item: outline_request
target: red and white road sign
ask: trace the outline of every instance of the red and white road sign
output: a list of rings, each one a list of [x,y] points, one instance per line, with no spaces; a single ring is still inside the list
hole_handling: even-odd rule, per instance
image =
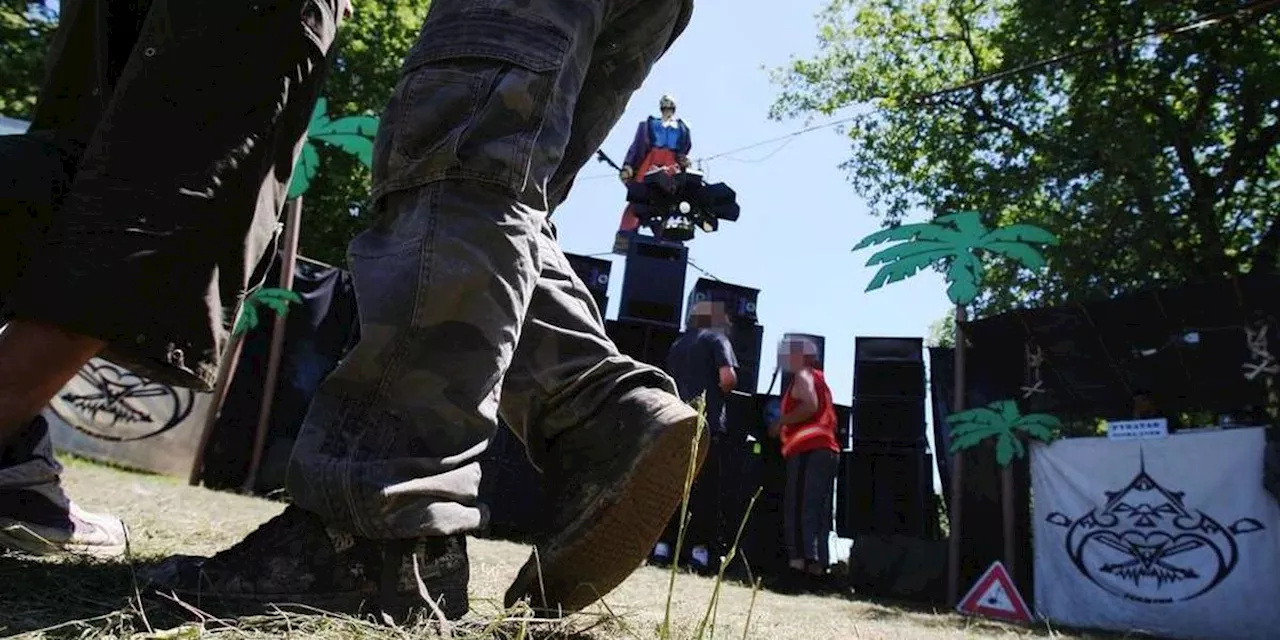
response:
[[[957,610],[962,614],[974,616],[983,616],[1008,622],[1028,624],[1033,622],[1033,617],[1006,570],[1001,562],[995,561],[959,603]]]

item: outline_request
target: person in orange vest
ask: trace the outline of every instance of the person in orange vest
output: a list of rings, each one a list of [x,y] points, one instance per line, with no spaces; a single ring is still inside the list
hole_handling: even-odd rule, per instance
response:
[[[777,586],[783,591],[829,591],[832,587],[828,573],[834,480],[838,468],[839,448],[835,435],[837,421],[832,394],[819,365],[817,344],[807,338],[791,335],[782,341],[779,350],[780,367],[793,377],[781,400],[781,416],[769,428],[769,435],[781,441],[782,454],[786,462],[786,481],[784,497],[784,536],[790,572]]]
[[[660,116],[651,116],[638,125],[635,136],[626,156],[619,177],[625,183],[643,181],[646,175],[655,170],[659,170],[674,174],[687,168],[690,164],[688,157],[691,147],[691,136],[689,127],[682,119],[676,116],[676,101],[669,93],[660,99]],[[633,205],[629,205],[624,209],[615,244],[615,252],[625,254],[629,236],[637,231],[640,221],[633,211]]]

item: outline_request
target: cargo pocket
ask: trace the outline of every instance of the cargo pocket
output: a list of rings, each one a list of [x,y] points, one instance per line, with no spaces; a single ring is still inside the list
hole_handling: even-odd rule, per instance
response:
[[[429,19],[405,62],[405,75],[388,110],[393,112],[386,186],[390,189],[406,188],[448,176],[479,180],[501,185],[519,193],[530,183],[541,184],[559,162],[572,118],[572,102],[556,98],[555,90],[571,39],[552,24],[533,15],[493,9],[474,9]]]

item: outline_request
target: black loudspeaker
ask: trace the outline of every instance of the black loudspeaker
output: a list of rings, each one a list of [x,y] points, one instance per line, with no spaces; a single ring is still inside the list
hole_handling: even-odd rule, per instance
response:
[[[783,521],[786,467],[778,441],[762,435],[765,428],[777,419],[780,409],[780,398],[776,395],[756,395],[755,399],[759,445],[758,449],[753,447],[744,471],[744,482],[748,482],[752,492],[759,488],[760,494],[749,516],[741,545],[743,556],[753,575],[769,577],[782,574],[787,567]]]
[[[842,405],[835,405],[836,421],[836,439],[842,451],[846,451],[851,447],[852,427],[852,417],[853,407]]]
[[[573,270],[594,298],[602,317],[607,309],[607,296],[612,262],[604,259],[569,254],[565,254]]]
[[[884,362],[906,362],[923,363],[923,338],[883,337],[860,337],[855,339],[855,359],[859,361]]]
[[[883,441],[901,445],[923,447],[925,440],[925,370],[923,358],[923,340],[918,338],[856,338],[854,380],[853,437],[862,442]]]
[[[631,320],[606,321],[606,333],[622,353],[636,360],[665,370],[667,356],[671,346],[681,333],[678,329],[669,325]]]
[[[735,324],[730,331],[730,340],[739,365],[737,372],[738,381],[735,389],[746,393],[753,394],[757,391],[760,371],[763,334],[763,327],[759,325]]]
[[[706,278],[699,278],[690,294],[688,302],[690,309],[694,303],[707,300],[724,303],[727,314],[735,326],[742,325],[753,325],[758,322],[757,305],[759,290],[740,286]]]
[[[837,532],[841,537],[852,538],[863,534],[896,535],[933,539],[940,537],[937,515],[937,503],[932,490],[932,457],[924,447],[900,446],[878,442],[855,441],[850,451],[842,454],[837,491],[841,498],[837,504]]]
[[[783,337],[784,342],[787,338],[796,337],[807,338],[815,343],[818,349],[818,354],[819,368],[825,369],[825,337],[811,334],[791,333],[786,333]],[[791,375],[784,372],[781,375],[781,388],[777,391],[781,394],[785,394],[791,383]],[[777,357],[777,349],[775,348],[772,352],[775,362]]]
[[[874,597],[937,605],[945,605],[948,550],[947,541],[940,539],[922,539],[898,535],[879,535],[869,534],[859,536],[852,548],[849,566],[850,577],[849,584],[857,593]]]
[[[681,325],[688,250],[682,244],[661,241],[651,237],[638,235],[632,238],[629,245],[618,316],[619,320],[637,320],[678,327]]]
[[[853,437],[860,441],[878,441],[905,446],[921,446],[925,441],[925,404],[923,399],[856,396],[854,400],[852,412],[853,428]]]

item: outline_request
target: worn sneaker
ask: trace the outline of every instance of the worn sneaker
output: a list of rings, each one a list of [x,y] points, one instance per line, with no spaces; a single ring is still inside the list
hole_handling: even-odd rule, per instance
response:
[[[32,489],[0,490],[0,547],[36,555],[74,554],[103,558],[116,558],[126,555],[128,547],[127,531],[122,521],[113,516],[84,511],[64,496],[59,488],[54,487],[52,491]]]
[[[390,541],[364,539],[326,527],[318,517],[292,505],[236,545],[210,558],[175,556],[142,574],[152,590],[173,595],[201,610],[220,617],[262,614],[277,606],[300,605],[333,613],[386,615],[400,622],[420,613],[432,618],[438,615],[419,590],[418,575],[428,596],[446,619],[455,620],[467,614],[469,569],[464,537],[456,536]]]
[[[601,417],[552,441],[545,472],[550,509],[547,528],[537,539],[534,551],[505,595],[508,608],[528,596],[533,607],[548,615],[576,612],[607,594],[642,564],[658,540],[682,498],[700,414],[671,393],[642,387],[623,394]],[[707,451],[708,437],[704,431],[698,445],[696,466],[700,467]]]

